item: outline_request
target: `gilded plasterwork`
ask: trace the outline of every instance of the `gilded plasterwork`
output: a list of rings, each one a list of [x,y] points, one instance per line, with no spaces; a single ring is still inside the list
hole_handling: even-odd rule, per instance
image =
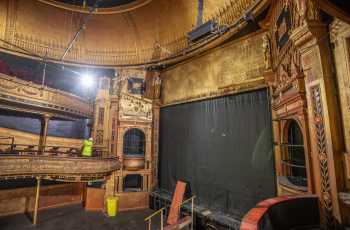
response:
[[[92,116],[92,106],[84,99],[79,97],[56,89],[45,87],[44,88],[40,85],[29,82],[13,77],[8,76],[0,73],[0,98],[2,99],[1,106],[13,109],[20,109],[27,111],[28,104],[32,106],[30,110],[43,112],[43,108],[52,110],[50,111],[58,116],[73,117],[79,116],[80,117],[88,117]],[[12,103],[17,103],[21,106],[14,107]]]
[[[257,81],[262,78],[262,74],[265,68],[263,42],[263,34],[258,34],[252,37],[238,41],[222,47],[200,57],[194,59],[189,62],[181,64],[161,73],[162,83],[162,103],[166,105],[210,96],[215,95],[223,89],[231,86],[240,85],[251,82]],[[244,90],[243,86],[240,90]]]
[[[125,94],[122,94],[120,98],[120,109],[119,118],[123,120],[129,120],[127,119],[136,120],[146,120],[151,121],[152,119],[152,101],[150,100],[141,99],[137,97]]]
[[[144,63],[154,60],[163,59],[179,54],[190,46],[187,40],[186,34],[193,29],[197,18],[197,1],[179,0],[164,1],[160,0],[153,0],[149,4],[134,10],[120,14],[93,15],[64,59],[68,62],[74,62],[99,65],[126,65]],[[38,1],[18,0],[5,0],[0,3],[0,32],[0,38],[6,42],[0,42],[1,46],[9,50],[34,57],[41,57],[45,56],[60,61],[65,50],[84,20],[85,13],[80,13],[58,8]],[[235,1],[223,0],[218,1],[209,0],[204,3],[203,20],[215,19],[219,25],[228,26],[236,22],[244,13],[246,9],[252,7],[256,2],[252,0],[239,0]],[[262,7],[256,7],[258,11]]]

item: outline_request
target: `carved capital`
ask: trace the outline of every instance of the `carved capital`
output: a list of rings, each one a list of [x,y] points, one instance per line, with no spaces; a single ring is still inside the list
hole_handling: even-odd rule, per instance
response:
[[[270,69],[266,70],[263,74],[263,78],[264,76],[265,81],[269,86],[273,85],[273,84],[275,80],[275,76],[273,71],[271,70],[273,69]]]
[[[48,120],[53,116],[50,114],[46,114],[46,113],[42,115],[43,120],[46,122],[50,121]]]
[[[310,48],[315,45],[317,45],[320,39],[327,34],[327,29],[326,25],[323,24],[318,22],[308,22],[308,23],[302,26],[295,29],[292,33],[290,37],[293,42],[295,46],[301,49],[301,51],[306,48]]]

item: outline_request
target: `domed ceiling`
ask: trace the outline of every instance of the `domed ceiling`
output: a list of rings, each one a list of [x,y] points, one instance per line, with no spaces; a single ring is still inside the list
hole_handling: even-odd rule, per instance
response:
[[[1,0],[0,5],[0,46],[9,51],[40,58],[46,57],[52,60],[83,64],[107,66],[114,66],[137,65],[147,63],[156,63],[190,53],[195,49],[203,47],[203,43],[190,44],[187,38],[187,33],[194,29],[200,20],[205,22],[211,19],[226,30],[215,31],[212,37],[217,38],[226,34],[231,35],[246,24],[243,17],[248,11],[255,15],[261,12],[267,4],[268,0],[123,0],[100,0],[95,11],[89,14],[89,10],[95,1],[90,0],[38,0],[34,1],[22,0]],[[114,9],[108,13],[100,13],[104,10]],[[69,52],[65,56],[64,54],[70,44]],[[204,43],[211,41],[210,39],[204,39]],[[125,10],[116,10],[121,7]]]

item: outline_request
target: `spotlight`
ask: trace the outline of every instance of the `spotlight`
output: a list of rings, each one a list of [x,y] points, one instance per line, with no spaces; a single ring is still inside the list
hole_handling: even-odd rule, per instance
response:
[[[85,88],[90,88],[94,85],[95,81],[93,76],[89,74],[85,73],[87,74],[83,74],[81,77],[81,85]]]

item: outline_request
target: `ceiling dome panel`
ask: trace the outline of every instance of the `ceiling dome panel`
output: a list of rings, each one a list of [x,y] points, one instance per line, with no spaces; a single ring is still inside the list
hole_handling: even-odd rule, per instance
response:
[[[198,18],[202,18],[203,23],[210,19],[216,22],[221,26],[235,30],[237,20],[243,16],[247,9],[255,8],[260,9],[269,0],[157,0],[147,1],[146,5],[119,13],[107,14],[88,14],[70,9],[85,3],[81,0],[39,0],[35,1],[21,0],[4,0],[0,5],[0,46],[12,52],[16,52],[35,57],[42,57],[46,56],[54,61],[62,61],[70,63],[111,66],[138,65],[148,63],[155,63],[189,53],[203,44],[190,44],[186,34],[196,27]],[[101,0],[109,7],[127,6],[139,1],[107,1]],[[204,42],[210,42],[213,37],[219,37],[227,31],[223,33],[216,31],[210,39],[206,38]],[[53,2],[69,5],[69,9],[50,4]],[[64,54],[72,40],[74,41],[66,56]],[[239,25],[244,25],[245,21],[240,20]],[[80,29],[79,36],[74,40],[75,36]],[[89,6],[93,1],[86,1]],[[203,3],[202,10],[198,7]]]

